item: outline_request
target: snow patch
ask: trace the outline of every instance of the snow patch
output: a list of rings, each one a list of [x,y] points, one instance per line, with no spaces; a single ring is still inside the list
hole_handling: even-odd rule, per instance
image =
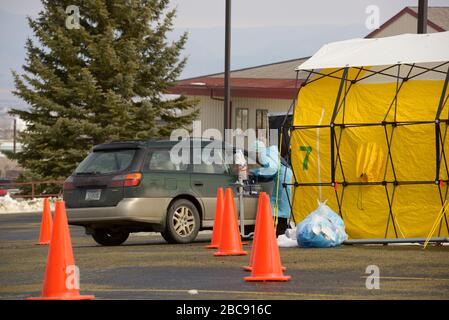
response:
[[[0,197],[0,214],[16,213],[29,212],[41,212],[43,209],[43,204],[44,198],[26,199],[16,199],[12,198],[9,194],[5,194],[7,195]],[[50,202],[51,210],[54,210],[54,201],[58,198],[49,198]]]

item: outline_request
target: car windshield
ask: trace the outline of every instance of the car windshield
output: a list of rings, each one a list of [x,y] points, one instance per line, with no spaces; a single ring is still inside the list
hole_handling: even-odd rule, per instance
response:
[[[133,158],[135,154],[136,150],[132,149],[125,150],[115,150],[97,151],[90,154],[83,160],[75,171],[75,175],[90,174],[104,174],[117,172],[122,171],[129,167]]]

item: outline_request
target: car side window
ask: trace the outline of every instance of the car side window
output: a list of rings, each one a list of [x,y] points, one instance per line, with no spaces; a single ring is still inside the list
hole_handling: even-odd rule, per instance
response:
[[[154,150],[150,151],[147,157],[144,168],[145,171],[183,171],[187,170],[188,163],[187,165],[182,163],[178,164],[171,161],[170,154],[170,150],[166,149],[159,150]]]
[[[245,160],[246,160],[248,164],[248,168],[249,170],[256,169],[262,167],[262,165],[258,162],[257,157],[257,155],[255,159],[248,154],[245,154]]]
[[[229,172],[227,167],[224,162],[223,155],[222,151],[217,149],[211,149],[205,148],[200,151],[200,149],[196,149],[193,155],[193,172],[196,173],[221,174],[225,174]]]
[[[246,161],[247,165],[249,171],[253,169],[262,167],[262,165],[256,161],[257,157],[251,157],[248,152],[244,152],[244,157]],[[230,159],[234,159],[235,161],[235,150],[227,150],[227,157]],[[237,172],[238,168],[238,166],[233,161],[232,168],[233,166],[232,172]]]

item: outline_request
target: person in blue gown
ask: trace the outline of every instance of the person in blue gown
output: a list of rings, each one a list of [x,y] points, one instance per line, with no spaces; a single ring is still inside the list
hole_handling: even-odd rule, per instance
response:
[[[289,201],[291,198],[292,186],[291,186],[293,175],[291,168],[283,160],[279,161],[279,152],[276,145],[266,147],[262,141],[256,139],[254,146],[255,151],[257,155],[258,161],[261,167],[255,168],[251,170],[251,174],[257,177],[262,177],[266,179],[272,179],[274,183],[274,187],[270,197],[273,216],[276,216],[276,197],[277,199],[277,212],[278,218],[277,235],[284,234],[285,230],[288,226],[288,220],[291,214],[291,209]],[[291,184],[284,187],[284,183]],[[279,163],[280,161],[280,171],[279,168]],[[278,183],[278,177],[279,179],[279,186]]]

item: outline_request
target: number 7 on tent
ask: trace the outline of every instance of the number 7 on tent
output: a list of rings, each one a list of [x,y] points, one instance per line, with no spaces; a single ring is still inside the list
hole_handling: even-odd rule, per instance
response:
[[[308,169],[308,165],[309,157],[312,151],[312,147],[310,146],[300,146],[300,151],[306,152],[303,162],[303,171],[307,170]]]

